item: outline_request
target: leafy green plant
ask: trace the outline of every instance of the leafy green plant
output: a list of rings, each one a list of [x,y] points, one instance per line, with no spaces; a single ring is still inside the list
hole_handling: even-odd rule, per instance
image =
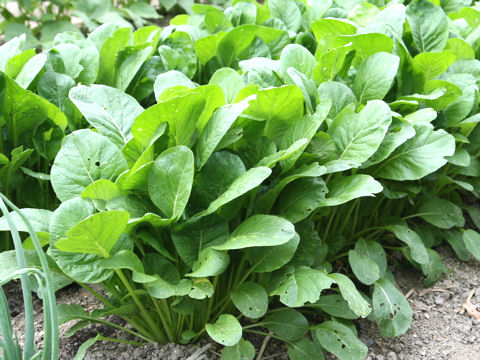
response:
[[[47,1],[43,0],[21,1],[4,0],[0,5],[0,11],[4,20],[0,26],[0,33],[4,34],[7,40],[11,39],[22,34],[26,35],[26,42],[28,49],[41,45],[51,44],[57,34],[65,32],[72,32],[80,34],[83,29],[91,31],[100,25],[107,23],[115,23],[124,27],[140,27],[151,24],[151,20],[162,18],[151,5],[150,1],[134,0],[115,1],[87,0],[63,0]],[[72,23],[74,16],[76,20],[76,26]]]
[[[36,233],[31,223],[22,211],[13,205],[4,195],[0,193],[0,208],[9,227],[15,246],[15,251],[12,251],[11,263],[0,271],[0,333],[2,337],[0,344],[3,354],[1,358],[5,360],[28,359],[57,359],[59,343],[57,314],[53,279],[48,262]],[[16,278],[21,279],[24,304],[25,326],[23,349],[19,343],[17,335],[13,333],[11,322],[10,311],[3,287],[7,283]],[[34,343],[34,323],[32,297],[32,293],[34,289],[42,294],[43,300],[44,324],[44,347],[40,350],[36,349]],[[30,241],[34,250],[24,250],[22,244],[17,227],[17,223],[30,234]],[[33,259],[40,264],[42,270],[26,265]],[[9,213],[7,205],[12,209],[14,213]]]
[[[384,336],[402,335],[412,322],[412,312],[387,265],[394,251],[425,274],[425,285],[432,286],[446,270],[434,248],[445,240],[463,260],[479,256],[480,236],[474,229],[464,230],[466,212],[475,226],[480,226],[480,213],[470,199],[478,196],[478,87],[480,79],[476,26],[480,11],[463,1],[443,3],[441,8],[426,0],[403,4],[375,2],[296,2],[292,0],[272,0],[262,4],[237,0],[224,9],[195,3],[190,14],[175,16],[167,28],[147,27],[136,30],[105,23],[85,38],[69,33],[58,34],[44,62],[22,95],[53,102],[65,117],[55,146],[46,146],[51,156],[50,183],[61,205],[54,209],[25,209],[53,263],[57,289],[73,281],[88,290],[105,305],[91,314],[76,306],[61,307],[61,322],[79,319],[72,332],[94,322],[120,327],[103,319],[114,313],[131,325],[122,329],[146,341],[189,343],[207,334],[224,347],[224,359],[254,358],[253,345],[241,337],[245,333],[273,336],[286,342],[291,359],[319,359],[326,350],[342,359],[364,359],[368,349],[357,337],[353,320],[364,316],[376,322]],[[5,84],[16,90],[24,77],[4,71]],[[101,284],[103,292],[94,291],[91,284]],[[0,257],[8,260],[14,253],[5,251]]]

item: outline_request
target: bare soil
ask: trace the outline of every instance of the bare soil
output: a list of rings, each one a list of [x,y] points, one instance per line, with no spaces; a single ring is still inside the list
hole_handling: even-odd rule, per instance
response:
[[[480,262],[472,259],[469,263],[460,262],[449,248],[441,247],[439,251],[448,270],[449,274],[431,288],[424,288],[422,274],[412,268],[401,268],[394,271],[399,286],[404,294],[410,293],[409,300],[414,313],[414,322],[406,334],[392,339],[381,336],[375,324],[365,319],[357,322],[360,338],[369,348],[368,360],[447,360],[480,359],[480,323],[461,312],[462,304],[473,290],[475,294],[470,302],[480,305]],[[102,359],[107,360],[148,359],[181,360],[186,359],[207,360],[220,359],[221,347],[205,341],[199,344],[186,346],[171,344],[166,345],[148,344],[138,347],[120,343],[102,342],[97,343],[88,350],[85,360]],[[112,328],[100,325],[90,325],[69,338],[64,336],[71,324],[66,324],[61,327],[60,360],[72,359],[81,344],[98,333],[110,337],[129,339],[126,335]],[[75,286],[70,286],[57,293],[57,303],[73,303],[81,305],[89,312],[100,304],[86,291]],[[19,337],[24,324],[21,293],[18,283],[11,283],[6,289],[10,304],[14,328],[19,331]],[[286,349],[282,343],[270,339],[261,359],[287,360]],[[43,339],[41,301],[36,298],[35,303],[37,333],[35,338],[40,347]],[[250,339],[258,352],[264,340],[261,336]],[[335,356],[327,356],[328,359],[335,359]],[[112,317],[110,321],[121,321]]]

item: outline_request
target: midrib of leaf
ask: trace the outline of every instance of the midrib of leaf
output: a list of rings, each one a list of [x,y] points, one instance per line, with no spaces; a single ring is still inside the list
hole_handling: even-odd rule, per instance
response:
[[[423,34],[422,25],[420,22],[419,27],[420,36],[421,46],[422,52],[425,52],[425,47],[423,39]]]
[[[94,235],[92,234],[88,228],[85,229],[85,230],[88,235],[92,240],[93,243],[102,254],[105,258],[107,258],[109,254],[107,252],[96,239]]]
[[[73,142],[81,160],[82,164],[83,167],[86,173],[90,179],[92,184],[94,181],[90,173],[87,169],[81,152],[79,147],[77,143],[77,139],[75,135],[73,138]]]
[[[391,314],[395,313],[393,311],[394,308],[391,301],[386,292],[381,285],[377,282],[376,285],[379,287],[383,294],[389,306],[390,312]]]
[[[362,103],[363,96],[369,84],[373,79],[372,77],[369,77],[362,90],[360,95],[359,102]]]
[[[111,115],[100,106],[99,106],[97,102],[93,101],[93,102],[99,109],[101,113],[105,114],[107,118],[111,120],[118,132],[121,136],[123,140],[124,143],[127,143],[127,140],[122,131],[119,125]],[[89,98],[90,100],[90,96],[87,93],[83,93]],[[122,110],[122,117],[123,115],[123,106],[120,106]],[[112,103],[109,103],[109,107],[111,104]]]
[[[376,173],[390,162],[397,158],[410,153],[417,150],[421,149],[430,145],[437,141],[437,140],[432,141],[434,142],[425,143],[420,146],[412,148],[406,151],[405,151],[393,156],[383,163],[380,167],[375,170],[373,174],[377,174]]]
[[[344,150],[337,160],[342,160],[342,158],[345,154],[350,148],[352,145],[353,147],[354,141],[360,136],[358,135],[362,132],[361,128],[360,130],[356,132],[356,133],[352,138],[351,140],[345,148]],[[369,131],[371,129],[370,127]]]

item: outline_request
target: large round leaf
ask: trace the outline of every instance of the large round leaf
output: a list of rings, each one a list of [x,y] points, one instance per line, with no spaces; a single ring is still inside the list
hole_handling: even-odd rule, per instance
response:
[[[93,85],[89,87],[82,85],[71,89],[69,95],[70,99],[77,107],[84,116],[86,120],[102,134],[119,147],[125,145],[132,136],[131,132],[131,128],[136,117],[143,112],[143,109],[134,98],[115,88],[102,85]]]
[[[390,337],[401,335],[407,331],[412,321],[412,310],[404,295],[395,287],[395,285],[385,278],[380,278],[375,284],[372,297],[373,303],[373,313],[380,331],[382,335]]]
[[[348,327],[338,322],[332,321],[326,321],[315,327],[314,334],[321,345],[328,351],[335,355],[342,360],[359,360],[364,359],[368,351],[368,349],[356,336]]]
[[[206,324],[205,328],[209,336],[215,341],[222,345],[227,346],[232,346],[236,344],[240,341],[242,334],[242,327],[238,321],[235,317],[229,314],[222,314],[214,324]]]
[[[113,181],[117,178],[119,174],[128,169],[127,163],[119,149],[111,142],[103,136],[90,130],[85,129],[73,132],[64,139],[62,147],[57,155],[51,170],[51,182],[54,190],[57,196],[61,201],[66,201],[80,195],[87,186],[100,179],[107,179]]]
[[[245,282],[229,293],[232,301],[239,311],[246,316],[254,319],[259,318],[265,314],[268,308],[268,295],[265,289],[259,284],[252,282]]]

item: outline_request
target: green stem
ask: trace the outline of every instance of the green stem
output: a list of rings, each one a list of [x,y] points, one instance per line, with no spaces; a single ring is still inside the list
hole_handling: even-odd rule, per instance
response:
[[[151,297],[151,299],[153,303],[165,330],[167,334],[169,342],[173,342],[175,341],[175,337],[171,329],[171,325],[165,317],[165,314],[163,314],[162,310],[161,310],[157,300],[155,298]]]
[[[406,221],[407,220],[412,218],[425,216],[432,215],[436,215],[436,213],[415,213],[417,214],[413,214],[408,216],[403,217],[402,219]]]
[[[324,233],[323,239],[326,240],[329,234],[329,231],[332,224],[333,220],[335,216],[336,210],[337,212],[338,207],[335,207],[330,216],[326,227]]]
[[[213,305],[213,301],[214,297],[212,294],[212,297],[209,298],[207,305],[207,307],[205,319],[205,323],[209,321],[211,314]],[[216,289],[218,281],[218,276],[215,276],[213,281],[213,285],[214,293],[215,293],[217,289]]]
[[[144,319],[148,325],[154,333],[158,340],[162,343],[167,343],[167,339],[165,335],[149,315],[147,311],[140,300],[139,300],[130,284],[123,273],[121,269],[115,269],[114,271],[120,279],[126,288],[129,293],[130,293],[133,300],[139,309]]]

